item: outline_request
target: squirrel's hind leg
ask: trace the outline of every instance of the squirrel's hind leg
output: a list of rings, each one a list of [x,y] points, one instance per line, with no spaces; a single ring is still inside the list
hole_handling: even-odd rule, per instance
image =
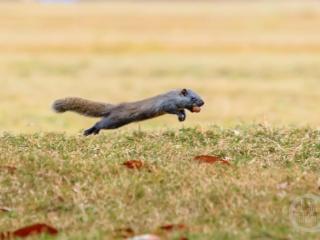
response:
[[[84,131],[84,136],[88,136],[92,134],[97,135],[99,133],[100,129],[99,129],[95,126],[92,127]]]
[[[100,130],[103,129],[112,129],[117,128],[121,126],[122,125],[118,124],[122,122],[114,122],[107,118],[103,118],[102,120],[98,122],[92,127],[84,131],[84,136],[87,136],[92,134],[96,135],[99,134]]]

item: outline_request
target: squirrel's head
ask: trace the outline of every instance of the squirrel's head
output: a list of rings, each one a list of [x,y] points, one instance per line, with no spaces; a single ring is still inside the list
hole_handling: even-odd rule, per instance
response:
[[[204,102],[198,94],[193,91],[189,89],[183,89],[181,90],[180,90],[179,94],[181,98],[181,107],[187,109],[192,112],[200,112],[201,108],[200,107],[204,105]]]

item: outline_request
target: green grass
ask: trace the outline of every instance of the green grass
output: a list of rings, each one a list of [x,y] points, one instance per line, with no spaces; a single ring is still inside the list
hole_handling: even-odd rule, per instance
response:
[[[319,179],[320,153],[320,131],[309,128],[273,128],[269,126],[259,125],[247,126],[243,125],[235,128],[224,128],[213,126],[206,130],[195,128],[183,128],[177,131],[169,130],[154,132],[135,131],[131,132],[123,131],[106,132],[96,137],[69,136],[55,133],[41,133],[26,135],[13,135],[5,132],[0,139],[0,199],[1,205],[14,209],[8,213],[1,213],[0,230],[13,229],[34,222],[46,222],[58,227],[61,232],[58,239],[112,239],[117,238],[117,228],[131,227],[137,233],[155,233],[170,239],[176,239],[180,236],[187,236],[191,239],[319,239],[319,233],[298,232],[290,223],[288,209],[293,199],[306,193],[320,194],[317,184]],[[210,154],[230,158],[231,166],[215,164],[200,164],[194,161],[193,157],[200,154]],[[169,223],[184,223],[189,227],[185,230],[166,234],[158,230],[159,226]],[[121,163],[130,159],[138,159],[144,161],[146,167],[139,170],[126,169]],[[14,166],[18,169],[12,173],[6,171],[2,166]],[[286,182],[288,186],[283,189],[279,185]]]

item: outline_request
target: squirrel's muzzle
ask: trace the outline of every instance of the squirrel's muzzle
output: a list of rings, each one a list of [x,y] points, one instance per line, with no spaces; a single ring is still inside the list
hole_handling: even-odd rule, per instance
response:
[[[204,101],[202,100],[201,100],[196,104],[200,107],[204,105]]]
[[[201,110],[201,106],[205,105],[204,104],[204,101],[202,100],[198,100],[200,101],[196,101],[198,102],[194,104],[193,105],[191,109],[191,112],[200,112]]]

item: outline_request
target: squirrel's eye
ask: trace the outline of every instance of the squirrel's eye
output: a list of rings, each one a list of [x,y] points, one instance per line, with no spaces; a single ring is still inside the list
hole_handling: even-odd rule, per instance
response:
[[[192,101],[196,101],[196,98],[194,97],[191,98]]]

